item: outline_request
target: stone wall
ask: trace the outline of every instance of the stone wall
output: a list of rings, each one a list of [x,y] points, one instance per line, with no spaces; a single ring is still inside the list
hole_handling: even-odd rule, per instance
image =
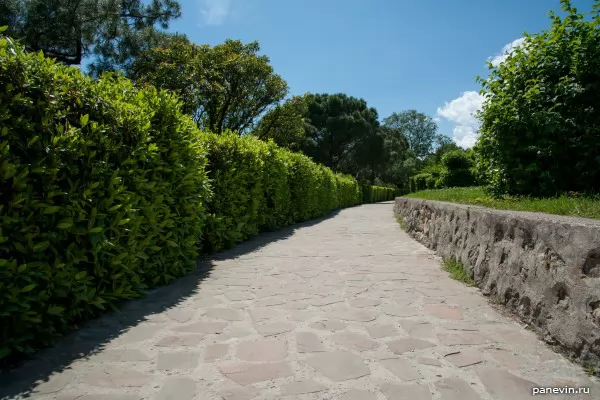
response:
[[[461,262],[475,280],[484,294],[505,305],[537,331],[546,342],[561,346],[576,360],[585,365],[600,366],[600,221],[535,213],[507,211],[417,199],[397,198],[395,202],[394,213],[409,234],[444,258],[454,258]]]

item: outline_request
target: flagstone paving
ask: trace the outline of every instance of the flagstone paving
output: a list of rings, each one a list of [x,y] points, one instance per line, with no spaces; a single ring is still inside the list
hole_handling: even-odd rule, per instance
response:
[[[487,303],[478,290],[449,279],[435,254],[410,238],[399,227],[393,216],[391,202],[344,209],[329,219],[295,229],[292,234],[235,257],[226,252],[216,256],[209,276],[198,283],[194,291],[169,309],[147,314],[129,330],[104,343],[95,354],[75,358],[44,381],[33,385],[32,398],[42,400],[255,400],[294,399],[385,400],[409,399],[414,400],[515,400],[531,398],[533,386],[590,387],[590,395],[545,395],[547,399],[600,399],[600,386],[578,366],[552,351],[533,334]],[[43,352],[37,359],[22,366],[14,372],[14,384],[45,356]],[[81,340],[93,340],[94,323],[75,334]],[[73,342],[68,337],[51,350],[57,354]],[[103,321],[117,321],[125,311],[104,317]],[[9,394],[13,382],[4,380],[5,388]],[[135,306],[144,311],[143,299]],[[21,398],[13,389],[12,398]]]

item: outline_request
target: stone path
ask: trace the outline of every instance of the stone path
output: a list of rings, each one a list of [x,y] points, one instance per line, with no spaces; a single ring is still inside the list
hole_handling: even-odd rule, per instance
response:
[[[591,387],[589,395],[557,395],[544,398],[600,399],[600,387],[577,366],[548,349],[534,334],[492,308],[476,288],[469,288],[449,278],[432,252],[406,236],[392,216],[392,204],[388,202],[342,210],[336,216],[311,225],[272,234],[268,244],[245,253],[238,248],[215,257],[211,273],[201,281],[195,274],[142,301],[132,303],[121,312],[95,321],[22,367],[2,383],[0,394],[19,399],[19,390],[31,389],[35,399],[78,400],[133,400],[138,399],[177,400],[324,399],[357,400],[435,399],[450,400],[515,400],[532,398],[532,386]],[[171,296],[171,308],[157,310],[156,305]],[[125,323],[130,327],[126,332],[106,333]],[[40,374],[44,381],[33,384]],[[87,354],[78,357],[78,348]]]

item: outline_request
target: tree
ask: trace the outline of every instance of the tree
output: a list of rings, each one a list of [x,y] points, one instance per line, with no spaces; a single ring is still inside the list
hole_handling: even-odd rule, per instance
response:
[[[377,111],[373,108],[369,108],[365,100],[356,98],[342,94],[318,94],[308,96],[308,107],[306,123],[306,140],[301,150],[315,161],[338,171],[356,176],[362,171],[362,175],[372,177],[380,161],[378,157],[383,150],[383,137],[378,134],[379,126]]]
[[[141,84],[150,84],[160,88],[173,90],[180,95],[185,111],[193,115],[197,123],[203,128],[219,134],[226,130],[236,131],[241,134],[250,131],[256,123],[256,119],[284,98],[288,89],[287,84],[279,75],[275,74],[268,57],[258,55],[260,48],[258,42],[245,44],[237,40],[227,40],[222,44],[212,47],[206,45],[198,46],[182,36],[174,36],[160,46],[143,52],[132,65],[129,71],[130,77]]]
[[[573,7],[568,0],[561,0],[562,8],[567,15],[563,19],[550,12],[551,28],[536,34],[525,34],[525,42],[496,67],[489,62],[490,75],[487,79],[477,78],[483,85],[482,93],[486,97],[478,117],[482,123],[479,138],[475,147],[479,175],[489,183],[488,190],[495,195],[509,194],[543,196],[552,196],[565,191],[600,191],[600,95],[600,2],[596,0],[588,20]]]
[[[395,113],[384,119],[384,126],[392,128],[399,129],[404,135],[408,141],[409,149],[420,159],[431,153],[436,137],[437,125],[432,118],[415,110],[407,110],[399,113]]]
[[[294,151],[299,151],[304,143],[305,137],[305,119],[308,111],[307,96],[295,96],[276,106],[269,110],[261,119],[252,134],[265,141],[271,139],[279,146],[288,148]]]
[[[84,57],[93,56],[97,59],[91,64],[91,71],[97,74],[106,70],[115,70],[127,65],[145,47],[161,40],[165,34],[157,28],[167,29],[169,21],[181,15],[179,3],[175,0],[152,0],[148,2],[136,0],[3,0],[0,6],[0,26],[9,26],[6,34],[18,39],[30,51],[43,51],[46,56],[54,58],[58,61],[70,65],[80,65]]]

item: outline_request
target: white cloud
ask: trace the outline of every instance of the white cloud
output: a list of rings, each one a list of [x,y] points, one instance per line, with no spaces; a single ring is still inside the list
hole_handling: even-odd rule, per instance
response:
[[[455,124],[453,131],[453,139],[460,147],[468,148],[473,146],[477,138],[477,132],[479,127],[479,123],[474,114],[480,109],[484,99],[484,96],[474,91],[468,91],[461,94],[461,96],[447,103],[443,106],[437,109],[437,115],[449,120]]]
[[[468,91],[461,94],[461,96],[447,103],[443,106],[437,109],[437,115],[442,117],[454,123],[453,135],[453,140],[460,146],[466,148],[472,147],[475,143],[478,137],[479,121],[475,118],[475,113],[480,110],[485,97],[477,92],[473,91]],[[505,61],[509,55],[518,47],[523,46],[526,38],[519,38],[504,46],[499,54],[488,59],[495,66]]]
[[[226,19],[227,19],[231,12],[231,0],[201,0],[200,5],[201,9],[200,10],[205,23],[207,25],[215,26],[223,24]]]
[[[512,52],[518,47],[522,46],[526,38],[519,38],[508,44],[503,47],[500,54],[490,58],[492,65],[497,66],[501,63],[505,61]]]

